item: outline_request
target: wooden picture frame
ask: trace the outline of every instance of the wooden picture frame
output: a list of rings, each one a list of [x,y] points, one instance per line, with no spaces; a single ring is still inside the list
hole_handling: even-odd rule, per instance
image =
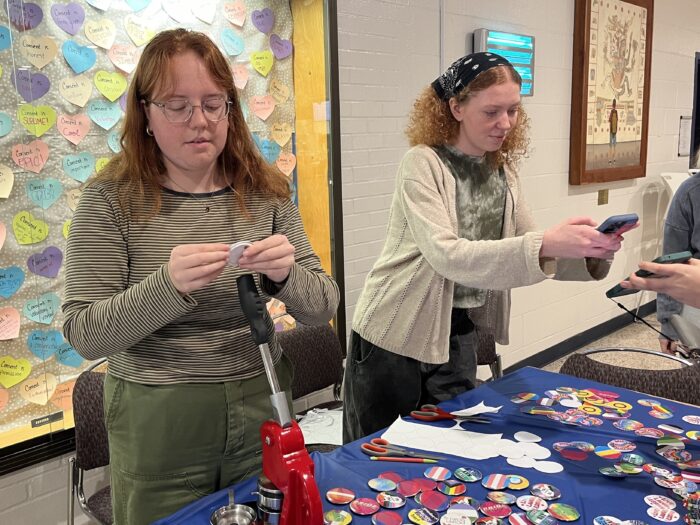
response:
[[[599,183],[643,177],[646,173],[651,58],[654,0],[575,0],[570,148],[570,165],[569,182],[573,185]]]

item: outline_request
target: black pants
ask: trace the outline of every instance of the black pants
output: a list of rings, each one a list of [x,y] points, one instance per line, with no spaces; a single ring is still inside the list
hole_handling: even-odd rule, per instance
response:
[[[428,364],[384,350],[368,342],[353,331],[347,357],[344,381],[343,438],[345,443],[356,440],[389,426],[400,415],[406,415],[426,403],[437,403],[452,398],[476,386],[476,340],[473,324],[467,315],[467,310],[454,308],[452,314],[449,347],[449,362],[438,365]]]

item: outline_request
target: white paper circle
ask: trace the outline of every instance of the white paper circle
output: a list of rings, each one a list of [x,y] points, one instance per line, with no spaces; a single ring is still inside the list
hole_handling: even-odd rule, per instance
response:
[[[521,443],[521,446],[527,456],[537,460],[543,460],[549,458],[551,455],[551,451],[544,447],[535,443]]]
[[[564,469],[563,465],[559,463],[551,461],[535,461],[534,468],[539,471],[545,473],[550,473],[552,474],[562,472]]]
[[[526,456],[519,458],[507,458],[506,461],[509,464],[516,467],[525,468],[533,468],[536,462],[534,459]]]
[[[568,398],[570,399],[560,399],[559,402],[562,406],[569,408],[577,408],[581,406],[582,402],[577,399],[572,399]]]
[[[515,440],[526,443],[535,443],[540,442],[542,438],[535,434],[525,431],[519,431],[514,434]]]
[[[238,261],[243,253],[247,247],[252,245],[252,243],[246,241],[243,241],[232,244],[230,247],[229,250],[228,264],[232,266],[238,266]]]

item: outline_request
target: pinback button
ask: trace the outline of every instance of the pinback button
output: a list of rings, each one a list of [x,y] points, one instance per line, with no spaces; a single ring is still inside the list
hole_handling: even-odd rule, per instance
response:
[[[387,471],[387,472],[380,473],[377,477],[379,478],[386,479],[393,481],[398,484],[399,482],[403,481],[404,478],[399,474],[395,472],[391,471]]]
[[[612,466],[605,466],[607,467],[602,467],[598,469],[600,473],[608,477],[613,478],[623,478],[627,476],[627,474],[618,470]]]
[[[230,246],[229,251],[228,264],[232,266],[238,266],[238,262],[246,248],[253,244],[247,241],[242,241],[233,244]]]
[[[400,508],[404,506],[406,502],[406,498],[398,493],[380,492],[376,498],[378,503],[384,508],[391,509],[395,509]]]
[[[373,514],[379,510],[380,506],[374,499],[366,498],[358,498],[351,502],[349,506],[350,510],[354,513],[361,516],[365,516]]]
[[[547,502],[543,499],[537,496],[531,495],[524,495],[517,498],[516,504],[520,509],[525,511],[536,510],[545,510],[548,506]]]
[[[621,525],[622,521],[619,518],[611,516],[597,516],[593,521],[593,525]]]
[[[674,510],[668,509],[663,509],[654,507],[650,507],[647,511],[647,514],[651,517],[657,520],[665,522],[674,522],[680,519],[679,513]]]
[[[527,518],[525,512],[521,513],[513,513],[508,517],[508,521],[510,525],[532,525],[532,522]]]
[[[443,481],[448,479],[452,476],[452,472],[448,469],[443,467],[430,467],[425,470],[424,475],[427,478],[436,481]]]
[[[500,474],[491,474],[486,477],[482,479],[482,486],[489,489],[496,490],[500,490],[506,488],[508,485],[510,475]]]
[[[554,525],[558,524],[558,521],[544,510],[531,510],[526,512],[526,517],[535,525]]]
[[[419,509],[412,509],[408,514],[409,520],[417,525],[433,525],[439,521],[439,514],[432,510],[425,508]]]
[[[561,491],[556,487],[550,484],[543,483],[539,483],[532,486],[530,490],[531,494],[538,497],[548,501],[559,499],[561,496]]]
[[[516,501],[516,497],[513,495],[505,492],[499,491],[491,491],[486,494],[487,499],[493,502],[510,505]]]
[[[622,462],[637,466],[641,466],[645,463],[645,459],[642,455],[631,453],[621,455]]]
[[[458,513],[449,513],[444,515],[440,519],[440,525],[471,525],[472,521],[470,518]]]
[[[508,517],[512,512],[511,507],[507,505],[490,501],[486,501],[481,504],[479,508],[480,512],[487,516],[502,518]]]
[[[416,483],[420,492],[426,492],[431,491],[436,489],[436,482],[432,480],[424,478],[414,478],[412,481]]]
[[[682,420],[688,423],[696,425],[700,425],[700,416],[698,415],[686,415],[682,417]]]
[[[552,503],[549,507],[548,512],[554,517],[562,521],[574,521],[580,518],[580,512],[574,507],[570,505],[561,503]]]
[[[471,496],[464,495],[452,499],[450,503],[450,507],[457,507],[461,505],[466,505],[471,507],[478,508],[480,502]]]
[[[636,444],[627,440],[621,439],[615,439],[608,442],[608,447],[624,452],[631,452],[636,449]]]
[[[420,490],[420,485],[416,482],[412,480],[404,480],[397,483],[397,492],[405,497],[411,497],[416,495]]]
[[[324,525],[349,525],[352,521],[352,516],[347,512],[343,510],[329,510],[324,515]]]
[[[623,463],[617,463],[613,466],[619,471],[629,475],[630,474],[635,475],[633,474],[638,474],[642,472],[642,466],[621,462]]]
[[[344,488],[334,488],[327,491],[326,496],[329,502],[340,505],[349,503],[355,499],[355,494],[352,490]]]
[[[486,516],[488,517],[481,517],[477,519],[474,523],[476,524],[474,525],[503,525],[503,519],[494,517],[490,517]]]
[[[460,467],[454,471],[454,476],[458,479],[462,481],[469,482],[475,482],[481,480],[483,476],[481,472],[477,469],[472,467]]]
[[[659,423],[658,428],[664,431],[670,432],[676,434],[681,434],[685,431],[682,428],[674,425],[666,424],[660,424]]]
[[[437,484],[437,490],[442,493],[449,496],[457,496],[461,495],[465,493],[467,489],[464,483],[460,482],[456,480],[445,480]]]
[[[644,501],[649,505],[654,507],[668,509],[672,509],[676,508],[677,504],[674,500],[666,496],[654,494],[651,494],[644,497]]]
[[[438,512],[444,512],[449,506],[449,499],[443,494],[439,492],[432,491],[428,492],[423,492],[416,495],[414,499],[417,503],[426,508]]]
[[[644,437],[659,438],[663,436],[664,434],[662,430],[655,428],[646,427],[642,427],[642,428],[635,430],[635,434]]]
[[[381,511],[371,517],[371,523],[374,525],[401,525],[403,521],[401,515],[395,512],[391,511]]]
[[[368,481],[368,486],[372,489],[379,492],[386,492],[395,490],[397,488],[397,484],[393,481],[389,479],[379,478],[373,478]]]
[[[529,486],[529,480],[522,476],[518,475],[510,475],[508,483],[508,488],[514,490],[523,490]]]

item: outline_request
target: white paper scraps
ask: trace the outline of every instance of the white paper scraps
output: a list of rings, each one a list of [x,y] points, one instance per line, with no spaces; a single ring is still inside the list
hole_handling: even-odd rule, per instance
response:
[[[498,413],[502,406],[494,407],[486,406],[482,400],[479,404],[463,409],[456,411],[450,412],[454,415],[459,416],[470,416],[487,413]]]
[[[525,431],[519,431],[514,434],[515,440],[520,442],[529,443],[535,443],[540,442],[542,438],[536,434]]]
[[[399,417],[382,435],[381,437],[393,444],[419,450],[432,452],[438,454],[447,454],[465,458],[479,460],[495,457],[499,454],[493,450],[492,443],[501,438],[502,434],[484,434],[448,428],[437,427],[405,421]]]
[[[534,468],[539,471],[545,473],[550,473],[552,474],[561,472],[565,469],[562,464],[552,461],[535,461]]]
[[[342,410],[313,409],[303,416],[299,423],[304,439],[305,444],[325,444],[342,445]]]

